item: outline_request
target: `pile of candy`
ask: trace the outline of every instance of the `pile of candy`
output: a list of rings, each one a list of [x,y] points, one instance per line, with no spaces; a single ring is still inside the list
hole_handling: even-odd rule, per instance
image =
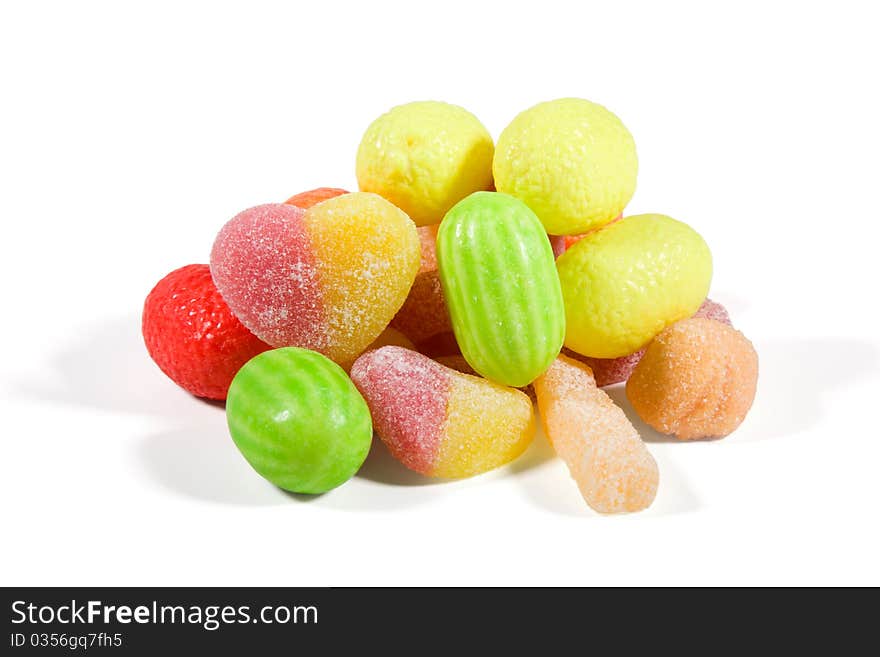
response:
[[[636,186],[637,160],[633,137],[617,117],[602,106],[577,98],[542,103],[519,114],[494,142],[485,127],[465,109],[440,102],[416,102],[394,108],[370,124],[357,151],[358,193],[326,187],[242,211],[219,230],[208,265],[188,265],[165,276],[146,298],[142,327],[148,353],[169,377],[194,395],[225,401],[229,430],[238,449],[258,473],[284,490],[320,494],[348,481],[363,464],[375,433],[401,464],[428,477],[472,477],[508,463],[523,453],[535,435],[535,401],[548,438],[592,508],[603,513],[638,511],[652,504],[660,480],[657,465],[634,427],[601,387],[626,381],[626,394],[636,412],[650,427],[683,440],[726,436],[740,425],[754,400],[758,358],[750,342],[732,327],[725,308],[707,299],[712,271],[711,251],[689,225],[660,214],[621,216]]]

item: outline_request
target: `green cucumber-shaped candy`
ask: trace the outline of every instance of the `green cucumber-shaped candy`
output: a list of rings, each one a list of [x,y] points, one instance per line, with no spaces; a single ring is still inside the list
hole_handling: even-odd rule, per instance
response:
[[[287,347],[264,352],[248,361],[235,376],[229,389],[226,408],[228,426],[234,442],[244,457],[259,474],[280,488],[299,493],[320,494],[338,486],[355,474],[366,458],[372,439],[371,417],[365,401],[341,367],[319,353],[301,348]]]
[[[479,374],[498,383],[516,387],[527,385],[546,370],[560,352],[565,333],[565,316],[560,284],[550,243],[540,220],[522,201],[503,193],[476,192],[456,204],[445,216],[440,226],[436,245],[439,273],[455,336],[466,360]]]

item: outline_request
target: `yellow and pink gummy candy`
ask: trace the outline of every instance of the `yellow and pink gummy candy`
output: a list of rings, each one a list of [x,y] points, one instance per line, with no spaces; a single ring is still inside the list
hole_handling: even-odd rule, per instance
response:
[[[450,369],[417,352],[393,345],[364,353],[353,365],[350,376],[370,407],[375,431],[396,459],[409,468],[424,475],[448,478],[461,478],[483,473],[512,461],[524,451],[531,441],[535,427],[532,403],[522,392]]]
[[[305,210],[290,204],[267,204],[244,211],[227,223],[216,238],[211,255],[211,273],[222,296],[242,323],[262,340],[275,347],[295,346],[316,350],[346,367],[384,330],[405,299],[418,270],[420,246],[415,226],[403,212],[376,194],[354,193],[333,197]]]

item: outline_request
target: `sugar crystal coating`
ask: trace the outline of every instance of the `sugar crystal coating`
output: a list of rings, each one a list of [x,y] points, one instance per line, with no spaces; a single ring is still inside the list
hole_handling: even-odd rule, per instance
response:
[[[351,371],[351,378],[364,397],[371,411],[375,431],[396,458],[410,469],[423,474],[431,474],[446,415],[446,402],[451,381],[442,369],[416,352],[396,347],[385,347],[367,352],[356,360]]]
[[[262,205],[240,213],[221,229],[211,253],[211,269],[216,285],[234,313],[247,328],[272,346],[299,346],[318,351],[346,367],[381,333],[404,301],[419,266],[419,244],[415,226],[403,212],[375,194],[355,193],[341,195],[319,203],[305,211],[295,206],[283,204]]]
[[[752,404],[756,390],[758,371],[758,358],[753,346],[742,333],[718,321],[704,318],[693,318],[678,322],[661,333],[648,345],[644,355],[627,382],[626,393],[634,409],[644,421],[661,433],[674,435],[683,440],[727,436],[741,424]]]
[[[236,316],[247,328],[264,341],[275,347],[294,345],[317,349],[325,346],[323,296],[320,287],[318,265],[304,218],[305,212],[296,206],[280,204],[266,204],[246,210],[237,215],[223,227],[215,240],[211,254],[211,274],[221,294]]]
[[[591,508],[601,513],[633,512],[647,508],[655,498],[659,480],[657,464],[624,413],[597,385],[588,366],[561,355],[534,384],[545,432],[555,451],[566,464],[582,495]]]
[[[565,348],[562,352],[569,357],[584,363],[590,367],[594,375],[595,380],[598,387],[603,387],[626,381],[644,353],[644,348],[629,355],[609,359],[593,358],[581,355]]]
[[[521,392],[454,371],[416,352],[392,345],[364,353],[353,365],[350,376],[370,406],[376,433],[398,460],[412,470],[430,476],[456,478],[472,476],[498,467],[514,459],[524,451],[534,435],[534,418],[532,404]]]
[[[732,327],[733,325],[729,314],[727,310],[722,304],[707,298],[696,312],[693,317],[698,318],[703,318],[715,320]]]
[[[461,354],[452,354],[439,356],[432,358],[438,363],[463,374],[479,377],[480,376]],[[534,403],[536,400],[533,385],[529,385],[515,388],[525,393]]]
[[[284,204],[293,205],[305,210],[321,202],[349,192],[340,188],[322,187],[302,192],[290,197]]]
[[[336,197],[318,204],[307,210],[304,219],[308,227],[319,272],[324,311],[325,343],[320,351],[344,366],[348,365],[386,328],[405,300],[420,266],[420,249],[416,227],[405,213],[376,194],[357,192]]]

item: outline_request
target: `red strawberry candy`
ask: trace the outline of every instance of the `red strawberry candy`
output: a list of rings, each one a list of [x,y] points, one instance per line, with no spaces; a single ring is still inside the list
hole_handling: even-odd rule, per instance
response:
[[[224,302],[214,284],[208,264],[192,264],[177,269],[161,279],[146,298],[142,319],[142,333],[149,354],[163,372],[184,389],[197,396],[212,399],[225,400],[230,383],[240,368],[254,356],[271,348],[244,327]]]

